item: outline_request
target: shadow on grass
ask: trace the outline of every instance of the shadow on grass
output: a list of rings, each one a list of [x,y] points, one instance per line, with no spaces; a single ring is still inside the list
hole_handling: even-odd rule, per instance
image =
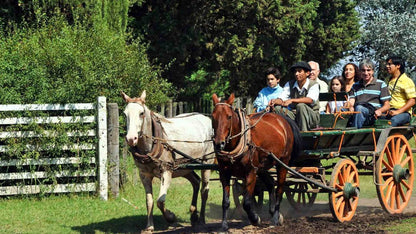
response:
[[[105,221],[98,222],[80,226],[75,226],[71,228],[71,229],[80,233],[94,233],[98,232],[111,233],[140,233],[146,227],[147,221],[147,216],[143,215],[137,216],[128,216],[121,218],[110,219]],[[166,222],[162,216],[154,216],[155,230],[165,230],[169,227]]]

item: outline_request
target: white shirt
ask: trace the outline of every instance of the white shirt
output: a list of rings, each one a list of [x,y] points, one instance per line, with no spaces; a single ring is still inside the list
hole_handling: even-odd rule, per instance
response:
[[[318,77],[316,80],[318,83],[320,87],[320,93],[327,93],[328,91],[328,85],[325,81],[321,80]],[[327,103],[326,101],[320,101],[320,106],[319,110],[320,112],[324,112],[326,111],[326,107]]]
[[[308,93],[306,97],[308,97],[312,99],[314,103],[319,99],[319,85],[318,83],[314,85],[308,90],[308,88],[310,82],[309,78],[307,78],[305,83],[302,88],[303,89],[300,89],[297,82],[296,81],[293,88],[296,88],[299,92],[299,94],[303,94],[307,89],[308,91]],[[289,100],[287,99],[292,99],[290,96],[290,87],[289,83],[291,82],[286,82],[286,83],[279,97],[281,99],[284,101]]]

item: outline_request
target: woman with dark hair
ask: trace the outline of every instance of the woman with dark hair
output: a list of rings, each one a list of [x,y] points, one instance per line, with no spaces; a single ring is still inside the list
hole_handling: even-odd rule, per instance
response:
[[[345,91],[349,93],[351,92],[352,88],[354,83],[360,80],[360,78],[359,69],[357,65],[353,63],[347,63],[343,68],[342,76],[344,79],[346,84],[345,88],[346,87]]]

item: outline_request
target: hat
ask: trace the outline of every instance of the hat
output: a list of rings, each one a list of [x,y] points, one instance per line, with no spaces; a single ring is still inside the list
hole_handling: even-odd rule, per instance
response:
[[[305,70],[306,71],[310,71],[312,70],[310,66],[307,62],[303,61],[301,61],[296,63],[290,67],[290,71],[292,71],[293,72],[295,68],[301,68]]]

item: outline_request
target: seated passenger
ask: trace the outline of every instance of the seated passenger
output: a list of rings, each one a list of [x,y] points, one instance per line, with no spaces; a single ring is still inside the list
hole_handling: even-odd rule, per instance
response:
[[[259,112],[267,109],[269,103],[271,99],[276,99],[279,95],[283,90],[283,89],[279,84],[281,76],[280,72],[277,68],[271,67],[270,67],[265,72],[267,84],[268,86],[262,89],[258,94],[258,95],[254,101],[253,104],[256,112]]]
[[[336,101],[330,101],[327,103],[326,110],[325,114],[330,114],[332,113],[339,112],[345,109],[347,105],[347,100],[338,100]],[[331,79],[330,83],[330,87],[331,91],[335,93],[340,92],[345,92],[345,86],[346,88],[345,81],[342,76],[335,76]]]
[[[361,75],[361,80],[353,85],[353,89],[354,91],[353,96],[349,96],[350,107],[350,111],[355,111],[359,113],[354,114],[352,124],[353,127],[360,128],[365,125],[370,125],[374,124],[375,119],[381,116],[383,112],[387,112],[390,108],[390,101],[391,97],[387,86],[384,81],[376,79],[374,76],[374,70],[375,66],[373,62],[369,59],[365,59],[360,63],[359,67]]]
[[[415,105],[415,101],[416,95],[414,82],[406,75],[405,70],[405,61],[401,57],[397,56],[391,56],[386,59],[386,63],[387,71],[391,76],[389,80],[388,87],[391,95],[390,110],[387,117],[389,119],[391,119],[391,126],[400,126],[410,122],[410,119],[413,105]]]
[[[328,85],[326,81],[322,80],[319,78],[320,70],[319,63],[318,63],[314,61],[309,61],[308,64],[309,64],[311,68],[311,72],[309,78],[311,80],[316,81],[319,85],[320,94],[321,93],[327,93],[328,91]],[[325,101],[320,101],[320,105],[319,112],[321,113],[325,113],[327,102]]]
[[[296,121],[301,131],[306,131],[315,128],[319,122],[320,118],[319,111],[319,84],[315,81],[309,79],[311,68],[309,64],[303,61],[302,62],[298,62],[291,66],[290,71],[295,75],[295,80],[288,81],[285,85],[282,92],[277,99],[271,99],[269,106],[275,106],[275,112],[285,114],[290,118]]]

